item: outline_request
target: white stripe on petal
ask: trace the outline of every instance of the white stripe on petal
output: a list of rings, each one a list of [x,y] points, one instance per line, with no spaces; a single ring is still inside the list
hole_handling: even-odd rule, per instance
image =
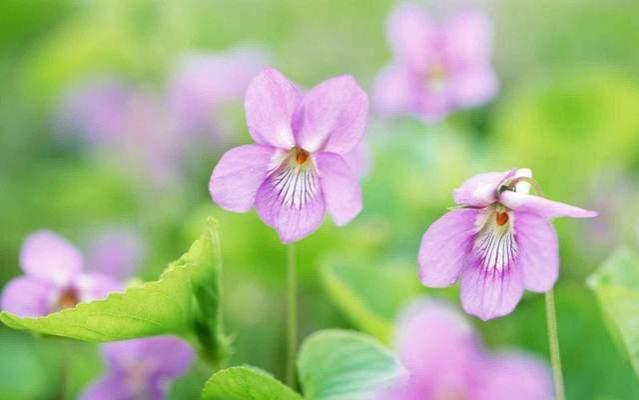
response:
[[[308,159],[304,158],[304,162],[300,164],[296,159],[296,149],[291,150],[290,155],[270,176],[277,193],[280,200],[285,206],[290,208],[301,209],[315,197],[319,189],[318,177],[310,155],[307,154]]]
[[[478,229],[473,248],[473,252],[477,260],[486,271],[502,271],[506,269],[517,254],[518,250],[517,244],[514,235],[513,222],[514,214],[511,212],[507,212],[508,218],[506,224],[500,225],[497,218],[498,212],[494,207],[490,207],[478,217],[477,224]]]

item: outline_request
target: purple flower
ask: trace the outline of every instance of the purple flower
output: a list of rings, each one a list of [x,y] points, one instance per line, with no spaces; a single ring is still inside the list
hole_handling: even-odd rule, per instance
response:
[[[242,98],[251,79],[267,65],[268,57],[265,51],[256,47],[239,47],[220,53],[195,53],[184,56],[170,79],[168,99],[170,110],[175,116],[182,131],[189,132],[206,130],[215,131],[220,123],[219,108],[226,102],[238,100]]]
[[[389,40],[394,53],[394,60],[382,70],[376,82],[374,100],[380,111],[388,115],[411,114],[430,121],[440,120],[450,112],[459,108],[475,106],[486,102],[497,94],[499,83],[490,63],[492,48],[492,33],[490,20],[484,15],[477,12],[466,12],[453,17],[441,25],[435,25],[420,7],[412,4],[401,4],[392,14],[389,20],[388,31]]]
[[[267,69],[254,78],[247,91],[245,105],[248,129],[256,144],[240,146],[225,153],[213,171],[209,188],[213,201],[223,208],[236,212],[245,212],[255,207],[260,218],[268,225],[276,229],[283,243],[289,243],[302,239],[319,227],[327,209],[338,226],[347,225],[362,209],[362,197],[358,177],[347,161],[362,141],[367,119],[368,100],[366,95],[351,76],[340,76],[325,81],[304,94],[281,73],[273,69]]]
[[[396,346],[398,355],[408,372],[406,376],[381,393],[378,400],[425,400],[454,399],[481,400],[552,400],[552,384],[549,370],[544,363],[529,355],[513,351],[490,354],[483,349],[480,341],[470,325],[446,303],[434,301],[420,301],[403,314],[397,329]]]
[[[103,357],[107,364],[108,370],[105,376],[90,386],[80,398],[84,400],[133,400],[137,399],[158,400],[165,399],[170,383],[175,379],[183,375],[189,370],[194,358],[193,349],[185,342],[172,336],[165,336],[109,343],[102,346]]]
[[[91,272],[99,273],[110,276],[119,280],[123,281],[133,276],[142,259],[144,252],[144,246],[142,240],[136,232],[130,229],[123,227],[114,227],[100,232],[94,237],[90,246],[87,252],[87,270]]]
[[[493,172],[476,175],[454,191],[454,200],[460,207],[449,212],[432,224],[423,236],[419,253],[420,274],[423,284],[429,287],[448,287],[459,279],[461,283],[461,299],[464,310],[485,320],[509,314],[521,299],[525,288],[532,291],[545,292],[551,289],[559,275],[559,259],[557,235],[549,220],[559,217],[587,218],[597,216],[595,212],[582,209],[529,194],[533,182],[531,169],[520,169],[503,172]]]
[[[33,317],[42,316],[65,308],[74,307],[77,303],[104,298],[111,292],[121,290],[121,285],[114,279],[106,275],[94,273],[83,273],[83,258],[78,250],[57,234],[47,231],[40,231],[30,235],[25,241],[21,250],[20,262],[25,275],[11,280],[3,290],[1,308],[22,317]]]

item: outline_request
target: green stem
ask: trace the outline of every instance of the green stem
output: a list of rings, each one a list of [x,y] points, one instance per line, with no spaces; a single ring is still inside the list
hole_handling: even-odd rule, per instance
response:
[[[296,267],[295,248],[293,243],[288,246],[287,292],[287,353],[286,376],[286,382],[290,387],[295,388],[295,369],[297,338],[297,296]]]
[[[561,361],[557,326],[554,295],[553,289],[547,292],[545,297],[549,346],[554,381],[555,395],[555,400],[565,400],[565,395],[561,365]]]

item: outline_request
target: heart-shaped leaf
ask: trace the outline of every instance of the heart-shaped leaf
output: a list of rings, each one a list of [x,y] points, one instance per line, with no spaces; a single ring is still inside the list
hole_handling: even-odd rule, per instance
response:
[[[302,400],[301,396],[266,372],[254,367],[244,366],[239,367],[234,367],[222,370],[214,374],[207,382],[203,390],[202,395],[203,400]]]
[[[301,349],[298,364],[299,377],[306,400],[370,400],[374,393],[402,376],[404,369],[391,352],[373,338],[356,332],[339,330],[325,330],[311,335],[304,343]]]
[[[595,290],[599,302],[607,319],[608,326],[613,335],[625,350],[637,375],[639,376],[639,254],[626,248],[620,248],[588,279],[589,286]]]
[[[206,231],[181,258],[170,264],[159,280],[147,283],[138,287],[133,287],[121,293],[113,293],[103,300],[79,304],[75,307],[36,318],[22,318],[7,312],[0,313],[0,321],[12,328],[28,330],[38,333],[94,342],[104,342],[167,334],[180,336],[190,341],[206,359],[215,364],[222,360],[228,349],[228,343],[223,331],[220,298],[220,283],[221,261],[219,239],[215,221],[210,219]]]

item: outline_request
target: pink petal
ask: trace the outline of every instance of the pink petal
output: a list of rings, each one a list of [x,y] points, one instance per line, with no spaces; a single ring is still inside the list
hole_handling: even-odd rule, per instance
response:
[[[316,161],[319,173],[320,182],[326,206],[334,221],[339,227],[347,224],[358,215],[362,208],[362,194],[358,178],[342,157],[334,153],[320,153],[316,155]]]
[[[520,268],[514,263],[502,270],[495,268],[488,271],[478,263],[472,263],[465,267],[461,275],[461,302],[465,311],[482,319],[487,320],[506,315],[512,312],[520,300],[524,291],[523,278]]]
[[[389,19],[388,26],[388,37],[397,59],[402,63],[414,69],[423,70],[428,62],[432,59],[434,43],[439,35],[437,27],[433,24],[425,13],[422,8],[412,4],[402,4],[395,9]]]
[[[122,280],[126,279],[132,276],[138,268],[144,252],[144,246],[141,239],[135,230],[124,228],[113,228],[99,233],[94,239],[88,251],[87,262],[87,270],[94,273],[99,273],[111,276],[115,279]]]
[[[58,290],[55,286],[45,281],[27,276],[22,276],[11,280],[3,289],[1,303],[1,309],[12,313],[21,317],[36,317],[46,315],[53,311],[51,304]]]
[[[317,229],[321,225],[325,211],[325,202],[320,190],[319,190],[301,207],[285,204],[281,196],[280,192],[276,187],[273,181],[273,177],[269,177],[263,183],[258,190],[255,204],[258,215],[264,223],[276,229],[279,235],[280,239],[283,243],[291,243],[302,239]]]
[[[83,261],[82,256],[76,248],[60,236],[52,232],[43,230],[31,234],[25,241],[22,247],[20,257],[22,268],[27,275],[50,282],[55,285],[62,286],[66,285],[73,277],[81,272],[83,265]]]
[[[128,377],[122,374],[116,374],[110,373],[92,383],[79,397],[80,400],[123,400],[130,399],[135,395],[128,386],[127,381]]]
[[[366,141],[362,140],[352,151],[344,155],[343,158],[358,178],[363,179],[369,175],[371,170],[371,158],[370,149]]]
[[[368,112],[368,97],[351,76],[340,76],[328,80],[313,88],[304,98],[294,117],[295,124],[297,128],[295,133],[297,145],[310,152],[315,152],[319,150],[341,154],[349,153],[362,139],[366,125]]]
[[[498,201],[497,192],[499,184],[513,173],[513,170],[502,172],[493,172],[478,174],[469,179],[458,188],[453,191],[454,202],[460,205],[465,205],[475,207],[484,207]]]
[[[168,378],[175,378],[180,376],[188,371],[194,359],[194,351],[188,343],[174,336],[159,336],[157,337],[136,339],[105,344],[102,349],[104,357],[108,362],[112,369],[124,369],[133,362],[135,362],[146,366],[147,378],[151,378],[151,375],[159,375]]]
[[[99,274],[83,274],[77,277],[73,283],[73,286],[78,292],[80,302],[87,302],[95,300],[100,300],[106,298],[110,293],[124,290],[123,285],[111,277]]]
[[[420,268],[420,277],[423,284],[429,287],[446,287],[451,285],[455,282],[467,259],[474,235],[476,231],[475,224],[479,211],[472,209],[458,209],[447,213],[432,224],[425,233],[422,239],[418,257]]]
[[[254,206],[257,191],[262,183],[266,178],[271,161],[276,151],[272,148],[260,145],[244,145],[232,149],[226,152],[215,167],[209,185],[209,190],[214,202],[224,209],[237,212],[244,212],[249,210]]]
[[[301,100],[301,94],[297,87],[278,71],[274,69],[266,69],[254,78],[249,85],[246,93],[245,102],[246,119],[249,131],[256,143],[280,148],[289,149],[295,145],[291,124],[293,115]]]
[[[559,272],[559,255],[557,234],[553,226],[543,217],[528,213],[516,213],[514,223],[518,248],[518,264],[522,270],[525,289],[540,292],[545,292],[551,289],[557,280]]]
[[[511,191],[504,191],[500,196],[499,201],[509,208],[519,212],[528,212],[533,213],[545,218],[549,219],[566,216],[576,218],[589,218],[597,216],[596,212],[584,209],[558,202],[546,199],[538,196],[525,194]]]
[[[512,399],[523,400],[551,400],[553,396],[553,388],[551,374],[547,365],[542,361],[525,354],[510,352],[498,355],[489,360],[483,369],[480,388],[473,398],[480,400],[508,400]]]
[[[420,300],[411,305],[402,315],[398,323],[395,342],[398,354],[403,364],[414,373],[423,377],[431,383],[448,380],[447,384],[452,384],[451,379],[458,380],[461,387],[466,377],[465,371],[476,363],[480,354],[479,342],[470,324],[446,302],[430,300]]]
[[[493,34],[491,20],[485,15],[478,12],[467,12],[458,15],[450,19],[444,27],[446,60],[449,65],[454,69],[465,68],[476,65],[489,65],[492,51],[492,38]]]
[[[450,86],[451,96],[455,104],[464,107],[470,107],[483,104],[495,97],[499,88],[499,82],[495,73],[490,67],[483,66],[478,68],[474,68],[454,75],[451,78]]]
[[[379,74],[375,82],[373,96],[373,101],[376,107],[381,113],[389,116],[414,113],[416,107],[415,94],[416,88],[414,80],[411,74],[402,66],[398,64],[392,64],[385,67]]]

